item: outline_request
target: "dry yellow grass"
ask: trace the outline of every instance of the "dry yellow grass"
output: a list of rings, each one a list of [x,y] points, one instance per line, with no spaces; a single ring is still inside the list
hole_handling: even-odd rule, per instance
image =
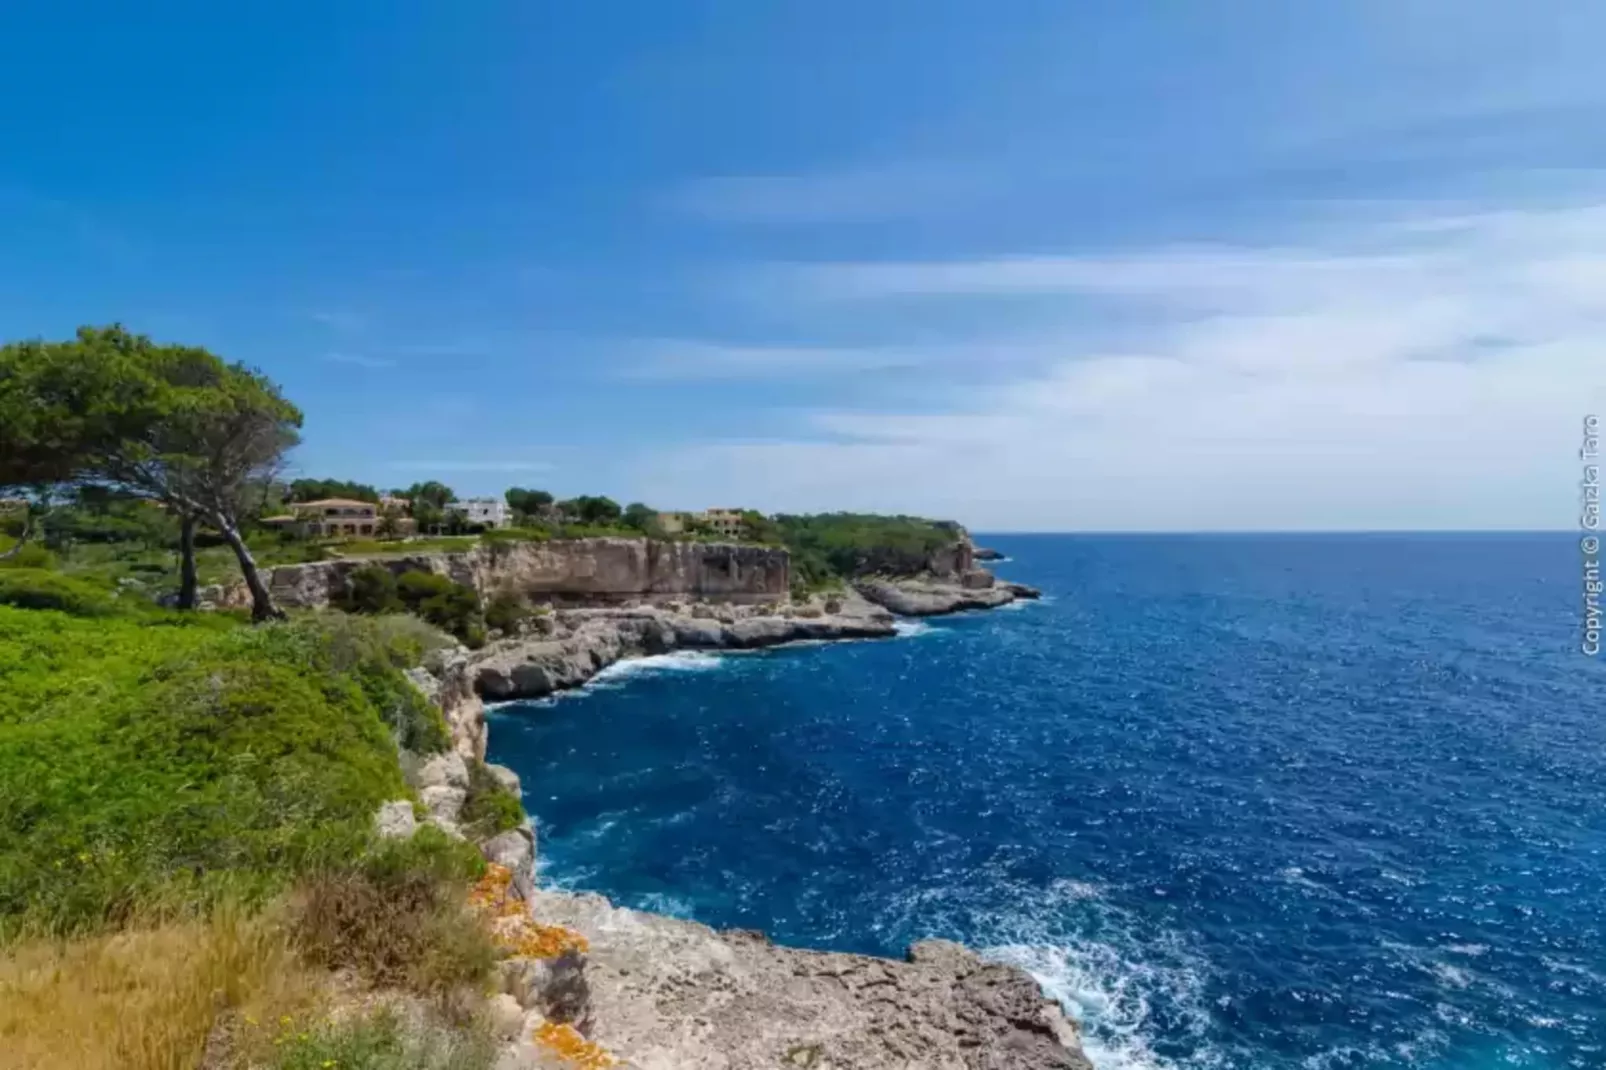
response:
[[[280,1015],[304,1013],[318,1000],[323,976],[299,964],[281,925],[270,916],[245,916],[226,911],[209,920],[131,928],[114,934],[72,941],[42,940],[15,944],[0,952],[0,1068],[15,1070],[186,1070],[199,1065],[215,1022],[232,1010],[242,1023],[276,1021]]]

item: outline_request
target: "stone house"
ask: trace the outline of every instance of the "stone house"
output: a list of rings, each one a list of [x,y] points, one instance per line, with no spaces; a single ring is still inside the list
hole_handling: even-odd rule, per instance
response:
[[[377,535],[379,527],[379,508],[376,503],[347,499],[324,499],[310,502],[292,503],[289,507],[291,512],[285,517],[268,518],[264,523],[293,523],[308,537],[348,537]]]
[[[711,508],[698,515],[698,519],[709,525],[713,530],[723,537],[736,539],[741,537],[745,530],[744,511],[740,509],[726,508]]]

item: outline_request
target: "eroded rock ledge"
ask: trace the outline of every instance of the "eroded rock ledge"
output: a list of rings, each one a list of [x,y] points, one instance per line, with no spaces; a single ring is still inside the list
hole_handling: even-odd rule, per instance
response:
[[[752,932],[718,932],[700,924],[614,907],[600,896],[536,890],[529,899],[531,912],[545,923],[563,925],[587,936],[585,1025],[588,1038],[640,1070],[983,1070],[1090,1070],[1074,1025],[1023,970],[985,961],[961,945],[939,940],[915,944],[905,961],[780,947]]]
[[[471,672],[475,689],[484,697],[495,701],[534,698],[581,685],[608,666],[626,658],[656,655],[678,650],[751,649],[798,641],[888,637],[897,633],[893,615],[851,592],[799,605],[756,607],[704,604],[560,610],[538,620],[531,635],[496,642],[473,658]]]
[[[480,844],[487,859],[506,867],[531,919],[540,926],[560,926],[582,936],[584,947],[551,959],[513,958],[503,963],[503,991],[489,1002],[497,1034],[505,1039],[497,1070],[539,1070],[570,1065],[540,1041],[544,1029],[569,1029],[618,1067],[648,1070],[1091,1070],[1075,1026],[1024,971],[985,960],[958,944],[927,940],[912,947],[905,961],[781,947],[752,932],[719,932],[692,922],[615,907],[600,896],[539,888],[535,881],[535,829],[527,826]],[[452,831],[467,781],[464,759],[484,759],[487,739],[482,697],[533,697],[579,684],[618,659],[679,649],[742,649],[804,639],[870,638],[895,634],[893,613],[855,592],[800,605],[752,607],[706,605],[560,610],[535,621],[533,634],[503,641],[475,655],[458,649],[437,656],[413,681],[442,708],[454,739],[454,752],[406,765],[430,821]],[[868,592],[912,615],[998,605],[1037,592],[991,581],[867,581]],[[414,822],[413,804],[402,800],[382,808],[375,820],[386,835],[409,835]],[[489,767],[517,791],[512,771]]]
[[[967,610],[996,608],[1020,599],[1038,599],[1042,592],[1027,585],[998,580],[987,570],[973,569],[963,574],[956,583],[948,577],[930,576],[907,578],[869,578],[856,581],[855,588],[865,599],[901,616],[935,616]]]
[[[970,569],[956,576],[928,574],[916,577],[861,579],[850,590],[797,603],[778,601],[755,605],[666,602],[623,607],[598,606],[556,610],[536,620],[526,634],[496,641],[450,678],[449,690],[463,691],[466,680],[479,695],[494,701],[537,698],[580,686],[618,660],[685,650],[753,649],[800,641],[882,638],[896,634],[895,616],[919,617],[998,607],[1017,600],[1039,598],[1041,592],[1025,585],[998,580],[985,569]]]

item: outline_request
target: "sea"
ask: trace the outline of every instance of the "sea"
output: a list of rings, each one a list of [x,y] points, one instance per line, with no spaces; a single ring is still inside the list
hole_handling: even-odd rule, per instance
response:
[[[490,758],[516,769],[539,826],[542,880],[721,927],[760,929],[787,945],[896,956],[923,937],[954,938],[1028,970],[1082,1025],[1087,1052],[1099,1070],[1606,1069],[1606,662],[1581,653],[1582,566],[1576,539],[1560,534],[980,537],[1008,556],[995,571],[1044,590],[1042,601],[903,625],[898,638],[727,654],[689,653],[622,663],[579,692],[493,710]]]

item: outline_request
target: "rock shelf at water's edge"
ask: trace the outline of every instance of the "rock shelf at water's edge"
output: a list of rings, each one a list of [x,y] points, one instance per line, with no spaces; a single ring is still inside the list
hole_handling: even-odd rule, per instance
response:
[[[603,897],[538,887],[535,880],[534,828],[481,845],[488,858],[507,866],[533,920],[582,935],[585,949],[553,960],[513,960],[504,972],[506,1012],[522,1023],[497,1066],[501,1070],[563,1066],[530,1037],[541,1028],[569,1028],[618,1066],[650,1070],[880,1070],[893,1067],[939,1070],[1090,1070],[1075,1025],[1024,970],[988,961],[959,945],[933,939],[913,946],[905,961],[777,946],[758,933],[717,931],[693,922],[613,906]],[[453,651],[412,676],[443,710],[459,754],[483,759],[487,744],[484,699],[534,698],[583,683],[615,660],[683,649],[746,649],[802,640],[882,638],[898,631],[888,602],[913,615],[999,605],[1037,592],[971,577],[969,586],[927,579],[867,581],[858,589],[800,604],[744,606],[706,604],[564,609],[537,619],[530,635],[499,641],[481,652]],[[414,775],[433,820],[452,822],[452,761],[439,759]]]

